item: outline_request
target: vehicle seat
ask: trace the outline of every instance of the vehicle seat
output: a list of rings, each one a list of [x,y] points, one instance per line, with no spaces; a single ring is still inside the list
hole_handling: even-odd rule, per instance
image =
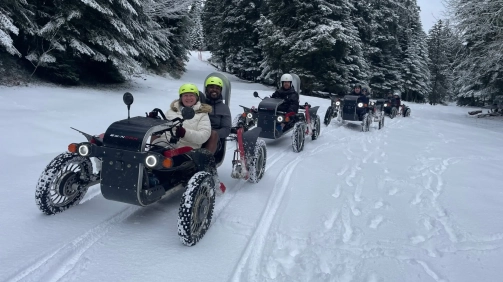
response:
[[[199,99],[201,103],[207,103],[206,98],[206,96],[203,92],[199,91]]]

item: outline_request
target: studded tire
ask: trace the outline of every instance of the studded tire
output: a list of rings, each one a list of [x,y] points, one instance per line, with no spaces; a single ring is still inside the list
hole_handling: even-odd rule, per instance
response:
[[[187,246],[192,246],[201,240],[209,228],[212,220],[215,202],[215,184],[213,176],[209,173],[204,171],[200,171],[193,175],[190,179],[183,194],[181,199],[178,217],[178,235],[183,244]]]
[[[87,191],[87,185],[91,176],[93,171],[93,167],[90,159],[76,154],[66,152],[59,155],[50,162],[40,176],[36,188],[35,196],[36,204],[42,212],[48,215],[53,215],[62,212],[71,207],[78,204],[82,199]]]

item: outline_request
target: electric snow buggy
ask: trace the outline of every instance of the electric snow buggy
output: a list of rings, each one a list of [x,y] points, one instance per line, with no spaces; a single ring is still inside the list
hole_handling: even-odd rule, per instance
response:
[[[362,131],[366,132],[370,130],[370,126],[374,120],[379,123],[378,129],[381,129],[384,125],[384,115],[382,112],[383,101],[378,101],[370,102],[370,105],[365,103],[361,100],[360,96],[352,95],[345,95],[342,101],[342,107],[340,107],[338,115],[341,116],[341,121],[357,122],[361,122],[362,127]]]
[[[299,107],[299,113],[292,112],[288,113],[286,112],[278,111],[278,107],[285,101],[282,99],[277,99],[266,97],[259,104],[258,108],[248,108],[243,106],[244,112],[236,117],[234,121],[235,125],[243,126],[245,130],[257,126],[262,129],[258,137],[270,139],[278,139],[293,130],[292,141],[292,147],[294,152],[299,152],[303,150],[304,146],[305,136],[310,135],[312,140],[316,140],[320,133],[320,118],[317,114],[319,106],[313,107],[307,103]],[[295,89],[300,89],[300,79],[297,75],[292,74],[293,80],[292,84]],[[283,129],[278,132],[277,124],[286,123]],[[257,92],[253,92],[254,97],[260,98]]]
[[[101,192],[105,199],[141,206],[147,206],[158,201],[180,189],[186,188],[181,199],[178,217],[178,234],[183,244],[190,246],[195,245],[205,234],[211,223],[215,199],[215,185],[214,176],[225,155],[225,148],[214,157],[207,149],[193,149],[189,147],[177,148],[148,144],[147,140],[152,136],[158,136],[173,130],[195,114],[191,108],[183,108],[182,113],[183,119],[166,120],[161,110],[153,109],[165,119],[138,116],[118,121],[111,124],[103,135],[95,136],[79,131],[87,138],[87,142],[71,143],[68,147],[68,152],[59,155],[51,161],[40,176],[36,189],[36,202],[41,211],[48,215],[57,214],[79,203],[91,185],[100,184]],[[247,176],[253,173],[256,181],[260,180],[265,169],[265,147],[257,139],[261,128],[243,134],[241,129],[235,129],[235,139],[239,141],[236,147],[240,153],[233,162],[237,161],[247,168]],[[123,99],[129,109],[134,97],[129,93],[125,93]],[[170,143],[178,143],[178,137],[172,137]],[[230,99],[230,88],[226,98]],[[257,141],[259,146],[253,146]]]
[[[402,115],[404,117],[409,117],[411,113],[411,109],[407,106],[404,104],[400,105],[400,100],[393,97],[394,98],[389,98],[385,99],[384,108],[385,114],[389,116],[392,119],[398,115]]]
[[[325,112],[324,123],[327,127],[328,126],[333,118],[337,118],[337,121],[342,121],[342,110],[341,112],[342,106],[342,101],[340,98],[336,97],[336,93],[330,97],[331,101],[331,106],[328,107],[326,113]]]

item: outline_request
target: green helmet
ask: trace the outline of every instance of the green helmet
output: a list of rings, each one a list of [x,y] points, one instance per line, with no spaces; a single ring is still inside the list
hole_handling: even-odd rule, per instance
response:
[[[222,79],[219,78],[214,76],[212,76],[207,79],[206,79],[205,83],[205,87],[207,87],[209,85],[216,85],[221,87],[222,89],[223,87],[223,83]]]
[[[199,96],[199,91],[196,85],[192,83],[185,83],[187,84],[183,84],[179,89],[179,95],[181,95],[184,93],[193,93],[198,96]]]

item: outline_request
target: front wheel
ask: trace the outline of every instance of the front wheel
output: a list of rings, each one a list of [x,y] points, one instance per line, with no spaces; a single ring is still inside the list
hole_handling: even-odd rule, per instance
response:
[[[368,113],[363,116],[362,129],[363,132],[367,132],[370,131],[370,126],[372,122],[372,118],[370,114],[369,115]]]
[[[267,150],[265,141],[259,138],[256,143],[254,152],[253,156],[248,156],[247,161],[247,170],[249,174],[248,182],[254,183],[258,183],[262,178],[264,174],[266,166]]]
[[[409,117],[411,113],[411,109],[409,108],[408,108],[405,110],[404,117]]]
[[[319,115],[316,115],[313,126],[312,139],[312,140],[316,140],[319,137],[320,133],[320,119]]]
[[[396,117],[398,111],[396,107],[394,107],[391,109],[390,117],[392,120],[395,116]]]
[[[327,109],[324,119],[324,123],[327,127],[330,124],[334,111],[333,107],[331,106],[330,105]]]
[[[294,125],[292,139],[292,147],[294,152],[300,152],[303,150],[305,141],[305,123],[301,122],[299,122]]]
[[[382,115],[379,121],[378,129],[380,130],[381,129],[384,127],[384,123],[385,117],[386,116]]]
[[[36,188],[35,199],[38,206],[41,211],[48,215],[53,215],[62,212],[71,207],[79,203],[87,191],[93,170],[92,164],[89,158],[67,152],[59,155],[49,163],[39,178]]]
[[[178,235],[184,245],[189,246],[195,245],[205,234],[211,223],[215,202],[215,185],[213,177],[209,172],[202,171],[193,175],[190,179],[182,196],[179,210],[178,225]]]

